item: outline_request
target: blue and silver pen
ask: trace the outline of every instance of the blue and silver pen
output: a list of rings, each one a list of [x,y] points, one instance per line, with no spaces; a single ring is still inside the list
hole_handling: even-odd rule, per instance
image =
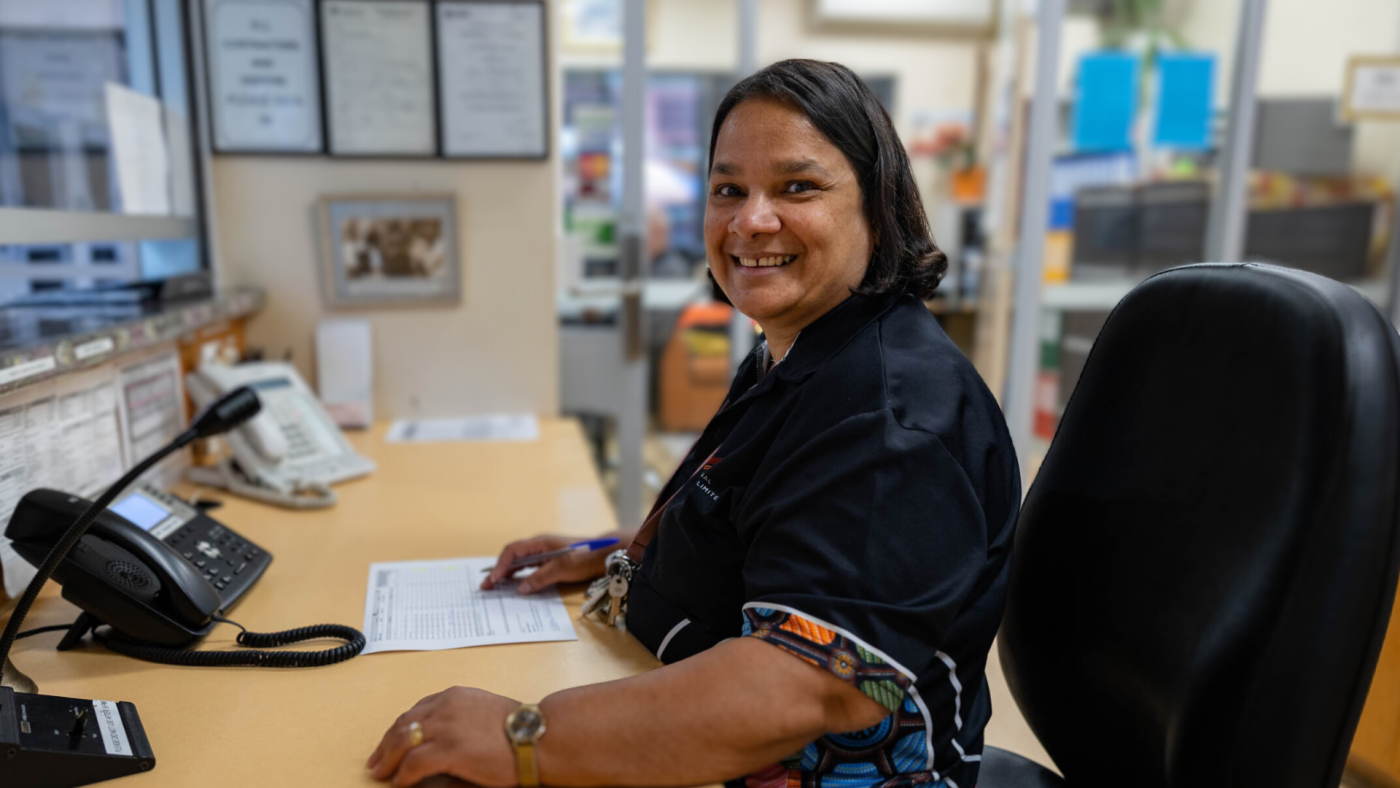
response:
[[[555,558],[567,555],[574,552],[588,552],[612,546],[618,544],[620,540],[616,538],[604,538],[600,539],[577,542],[564,548],[521,557],[512,562],[508,567],[513,570],[538,565]]]

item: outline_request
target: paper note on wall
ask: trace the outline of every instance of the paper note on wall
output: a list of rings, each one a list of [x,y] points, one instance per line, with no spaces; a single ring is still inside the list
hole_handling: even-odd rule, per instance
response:
[[[1139,61],[1135,54],[1116,52],[1097,52],[1084,55],[1080,60],[1074,109],[1073,130],[1074,148],[1078,151],[1110,151],[1130,149],[1132,127],[1137,108]]]
[[[95,369],[36,384],[0,398],[0,524],[7,525],[20,498],[29,491],[42,486],[91,496],[116,480],[125,469],[117,418],[115,368],[109,364]],[[0,563],[3,567],[5,592],[12,597],[19,595],[34,575],[34,568],[14,552],[7,539],[0,535]]]
[[[105,95],[113,158],[124,214],[170,215],[171,211],[169,158],[166,143],[163,111],[158,100],[110,82],[106,86]]]
[[[1156,111],[1156,127],[1153,144],[1187,150],[1205,150],[1211,146],[1211,121],[1214,109],[1213,98],[1215,57],[1211,54],[1201,53],[1160,53],[1157,59],[1159,82]]]

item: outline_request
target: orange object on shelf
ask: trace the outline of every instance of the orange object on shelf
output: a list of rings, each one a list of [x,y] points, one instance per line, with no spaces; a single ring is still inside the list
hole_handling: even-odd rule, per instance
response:
[[[963,204],[978,203],[984,201],[986,174],[985,169],[979,166],[975,166],[967,169],[954,171],[952,175],[951,192],[954,200]]]
[[[719,408],[728,390],[731,376],[729,353],[729,326],[733,312],[732,307],[717,303],[689,305],[681,314],[660,359],[659,398],[659,421],[662,429],[668,431],[701,431]]]

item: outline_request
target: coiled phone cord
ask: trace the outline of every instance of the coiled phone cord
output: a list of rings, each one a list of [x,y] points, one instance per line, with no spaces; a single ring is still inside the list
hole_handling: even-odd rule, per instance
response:
[[[252,633],[238,623],[216,615],[215,620],[237,626],[241,631],[236,642],[248,650],[230,651],[199,651],[150,645],[129,639],[117,632],[93,633],[93,638],[110,650],[123,655],[155,663],[202,667],[243,667],[294,668],[327,666],[348,660],[358,655],[366,645],[365,636],[350,626],[323,624],[270,633]],[[321,651],[263,651],[258,649],[275,647],[293,643],[326,638],[345,640],[346,645]]]

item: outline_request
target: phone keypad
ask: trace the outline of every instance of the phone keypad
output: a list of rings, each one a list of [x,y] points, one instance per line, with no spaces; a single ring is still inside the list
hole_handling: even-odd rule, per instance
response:
[[[169,536],[164,541],[189,562],[219,591],[227,609],[232,607],[263,573],[271,561],[271,555],[254,543],[208,517],[199,517]]]
[[[287,458],[295,462],[321,453],[321,448],[308,429],[304,422],[305,417],[292,398],[282,397],[268,398],[268,406],[274,420],[281,430],[287,442]]]

